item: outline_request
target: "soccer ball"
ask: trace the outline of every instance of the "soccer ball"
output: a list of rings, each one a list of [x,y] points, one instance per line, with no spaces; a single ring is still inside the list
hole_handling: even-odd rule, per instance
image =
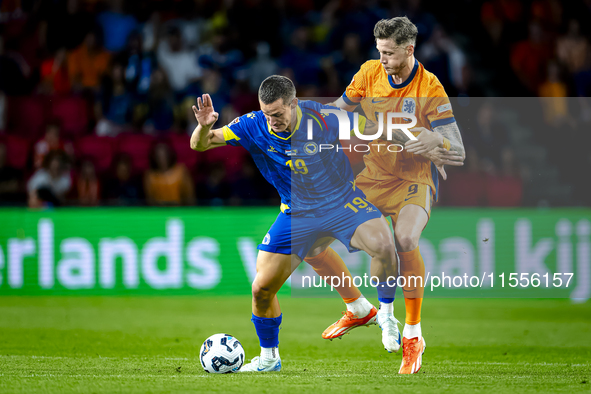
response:
[[[205,340],[200,349],[200,361],[205,371],[209,373],[228,373],[237,372],[242,366],[244,362],[245,356],[244,350],[240,342],[233,336],[226,334],[214,334]]]

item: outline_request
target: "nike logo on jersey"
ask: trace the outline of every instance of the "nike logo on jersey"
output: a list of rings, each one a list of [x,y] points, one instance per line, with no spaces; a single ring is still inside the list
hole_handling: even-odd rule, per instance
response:
[[[380,103],[385,101],[387,100],[382,100],[376,101],[376,100],[375,98],[370,101],[373,103]]]
[[[408,198],[407,198],[403,201],[407,201],[413,198],[417,197],[418,196],[413,196]]]

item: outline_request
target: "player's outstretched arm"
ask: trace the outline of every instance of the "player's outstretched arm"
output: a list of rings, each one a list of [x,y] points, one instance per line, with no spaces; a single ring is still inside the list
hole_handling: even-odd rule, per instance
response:
[[[450,143],[449,151],[455,151],[465,159],[465,150],[459,128],[456,122],[452,122],[452,123],[435,127],[433,131],[440,133],[444,137],[448,139]]]
[[[443,148],[438,147],[428,152],[421,155],[433,162],[445,181],[447,179],[447,175],[444,168],[444,165],[459,166],[463,166],[463,157],[454,151],[449,151]]]
[[[406,146],[407,152],[422,155],[431,151],[437,147],[444,147],[446,138],[449,142],[449,150],[454,151],[463,157],[465,157],[465,152],[459,129],[456,122],[454,122],[449,124],[435,127],[433,132],[424,128],[415,128],[410,131],[421,131],[416,140],[408,142]]]
[[[411,139],[400,129],[393,129],[392,132],[391,138],[388,138],[387,133],[383,131],[379,139],[405,147],[407,142]],[[379,124],[368,119],[365,126],[366,134],[375,134],[378,130]],[[386,127],[384,124],[383,128],[385,131]]]
[[[347,104],[343,99],[344,98],[340,97],[334,102],[332,102],[325,105],[329,105],[332,106],[348,111],[352,111],[356,108],[358,104],[352,105]]]
[[[212,127],[219,117],[219,113],[215,112],[211,98],[208,94],[204,94],[201,98],[197,97],[197,106],[192,107],[196,119],[199,124],[194,130],[190,140],[191,149],[202,152],[217,147],[226,145],[222,129],[212,129]]]
[[[420,155],[427,153],[438,147],[444,147],[444,138],[442,134],[434,132],[430,130],[423,127],[419,127],[409,130],[415,132],[420,132],[416,137],[417,139],[409,142],[405,147],[408,152]]]

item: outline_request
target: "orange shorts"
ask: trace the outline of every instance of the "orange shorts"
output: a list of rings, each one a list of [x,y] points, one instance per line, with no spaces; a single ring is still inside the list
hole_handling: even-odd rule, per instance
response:
[[[421,206],[426,212],[429,218],[433,199],[432,191],[430,186],[425,184],[394,178],[390,180],[381,180],[381,181],[370,179],[361,174],[357,176],[355,184],[365,193],[367,200],[373,204],[381,211],[384,216],[390,216],[394,225],[396,223],[398,214],[403,207],[410,204]]]

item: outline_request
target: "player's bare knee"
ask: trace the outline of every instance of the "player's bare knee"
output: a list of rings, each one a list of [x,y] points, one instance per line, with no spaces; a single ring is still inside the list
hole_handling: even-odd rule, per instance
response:
[[[394,245],[389,242],[379,242],[372,246],[373,255],[372,256],[384,261],[391,261],[394,256]]]
[[[399,248],[401,252],[408,252],[418,248],[419,238],[408,234],[396,234],[396,239],[398,244],[400,248]]]
[[[255,283],[252,284],[252,294],[256,304],[264,304],[270,302],[273,298],[275,294],[274,292],[273,292],[268,288],[261,286],[255,282]]]

